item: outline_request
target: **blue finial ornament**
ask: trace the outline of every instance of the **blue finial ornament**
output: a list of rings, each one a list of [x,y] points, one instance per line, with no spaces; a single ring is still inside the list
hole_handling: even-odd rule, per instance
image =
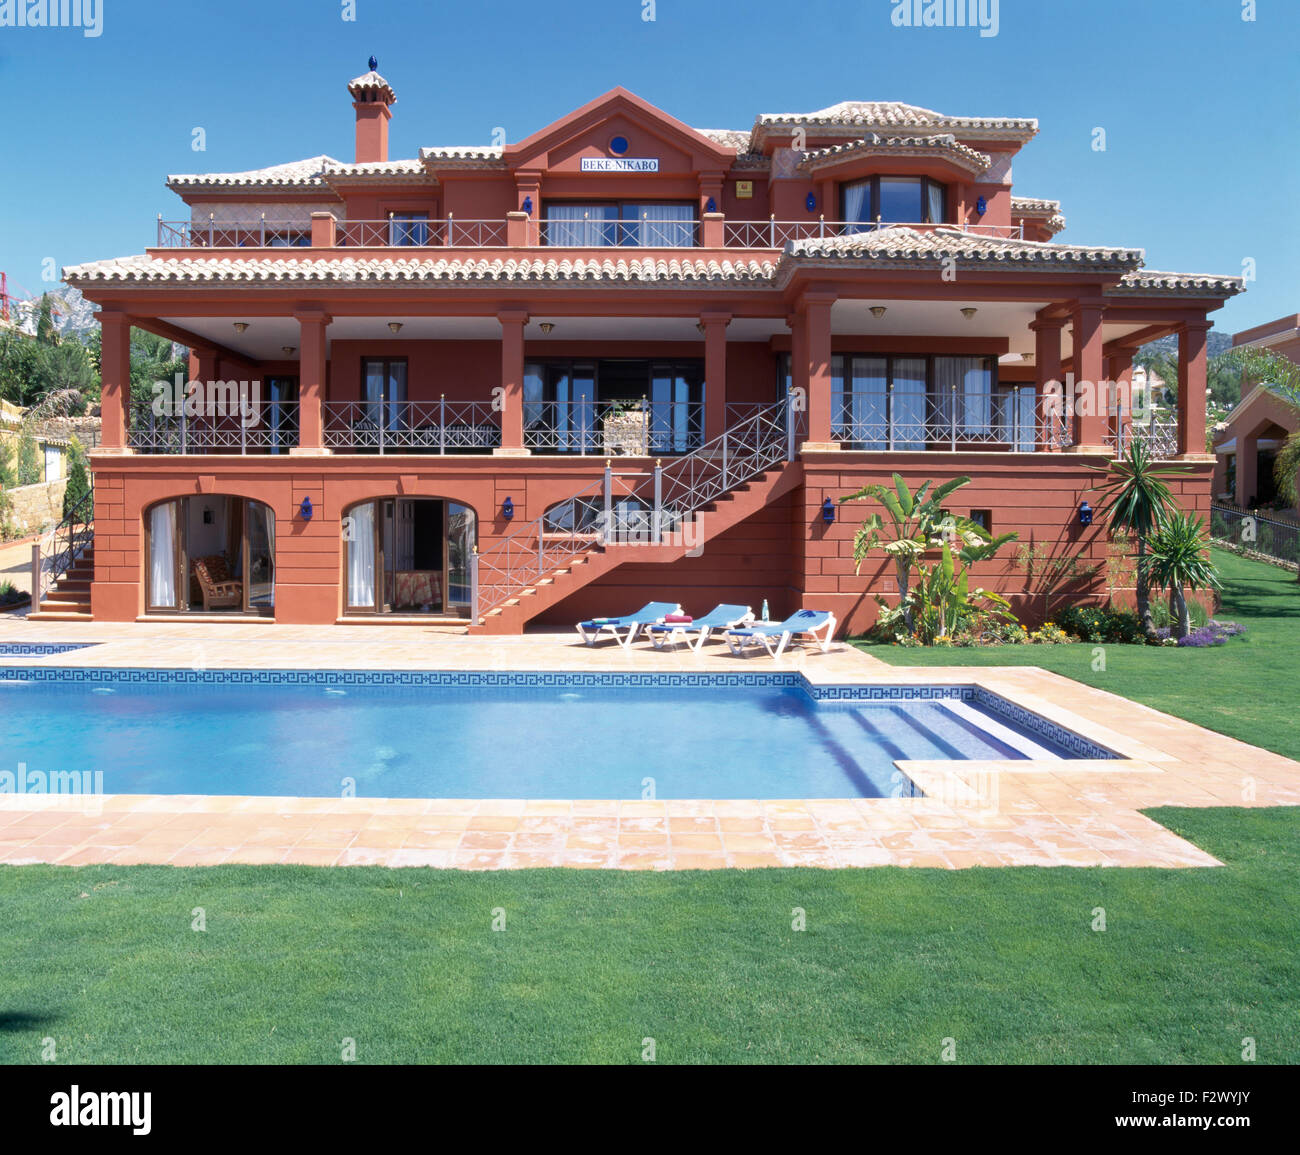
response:
[[[369,58],[368,65],[370,71],[377,71],[378,63],[376,57],[372,54]]]

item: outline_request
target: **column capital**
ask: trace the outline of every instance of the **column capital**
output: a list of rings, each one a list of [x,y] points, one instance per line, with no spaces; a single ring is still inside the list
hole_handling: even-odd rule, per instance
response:
[[[300,323],[319,323],[325,325],[331,324],[333,317],[325,309],[319,306],[308,305],[295,307],[292,316]]]
[[[707,326],[720,324],[724,326],[728,325],[733,318],[731,313],[723,310],[708,309],[699,311],[699,322]]]
[[[498,310],[496,315],[498,320],[503,324],[527,324],[530,318],[529,310],[522,307],[506,307]]]
[[[837,293],[834,289],[824,288],[811,288],[803,292],[796,304],[797,310],[804,312],[811,308],[831,307],[839,298]]]
[[[1036,333],[1042,331],[1061,331],[1069,322],[1069,317],[1043,317],[1040,312],[1028,325],[1029,330]]]
[[[1178,324],[1178,332],[1196,332],[1203,333],[1213,328],[1214,322],[1207,319],[1186,320]]]

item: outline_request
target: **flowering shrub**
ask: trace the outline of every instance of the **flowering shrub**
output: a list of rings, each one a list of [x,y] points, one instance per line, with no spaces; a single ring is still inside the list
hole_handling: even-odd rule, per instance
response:
[[[1172,638],[1168,627],[1157,630],[1163,644],[1169,644],[1172,640],[1177,646],[1201,648],[1223,645],[1229,638],[1244,634],[1246,628],[1239,623],[1211,620],[1206,625],[1191,630],[1186,636],[1176,639]]]
[[[1080,640],[1094,644],[1105,643],[1144,644],[1146,640],[1142,630],[1140,618],[1135,613],[1098,607],[1071,607],[1058,613],[1054,620],[1055,624],[1067,633]]]
[[[1058,626],[1050,622],[1045,624],[1039,629],[1030,633],[1029,638],[1033,644],[1057,644],[1068,643],[1073,639]]]

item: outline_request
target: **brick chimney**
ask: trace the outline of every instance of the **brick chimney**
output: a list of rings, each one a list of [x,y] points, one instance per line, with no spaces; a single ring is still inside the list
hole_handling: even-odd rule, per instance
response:
[[[391,117],[391,106],[397,101],[394,91],[378,72],[376,59],[372,56],[369,61],[369,72],[349,82],[348,89],[353,98],[356,120],[356,138],[355,163],[380,162],[388,160],[388,123]]]

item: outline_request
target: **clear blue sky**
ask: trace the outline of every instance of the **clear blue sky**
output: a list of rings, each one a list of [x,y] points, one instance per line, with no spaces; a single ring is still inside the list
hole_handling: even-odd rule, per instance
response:
[[[517,140],[618,83],[699,127],[748,128],[759,112],[812,110],[845,99],[901,100],[952,114],[1037,117],[1041,130],[1014,165],[1017,193],[1061,199],[1069,225],[1061,240],[1142,246],[1150,268],[1239,274],[1247,257],[1258,264],[1251,290],[1214,316],[1217,328],[1230,333],[1300,309],[1300,115],[1300,2],[1258,0],[1256,21],[1242,21],[1242,0],[999,0],[997,36],[981,37],[975,29],[894,28],[890,0],[657,0],[654,22],[642,20],[646,0],[473,0],[458,4],[355,0],[355,22],[343,20],[343,0],[230,0],[217,6],[142,0],[103,0],[103,35],[88,39],[78,30],[0,27],[0,73],[5,99],[0,200],[0,266],[30,291],[42,290],[42,260],[62,265],[142,251],[153,239],[155,213],[179,218],[183,206],[161,183],[168,172],[241,170],[323,153],[351,160],[354,120],[344,83],[363,71],[371,52],[399,96],[392,125],[391,156],[413,156],[421,145],[488,143],[495,125]],[[190,149],[194,127],[206,130],[207,152]],[[1095,127],[1106,129],[1106,152],[1092,149]]]

